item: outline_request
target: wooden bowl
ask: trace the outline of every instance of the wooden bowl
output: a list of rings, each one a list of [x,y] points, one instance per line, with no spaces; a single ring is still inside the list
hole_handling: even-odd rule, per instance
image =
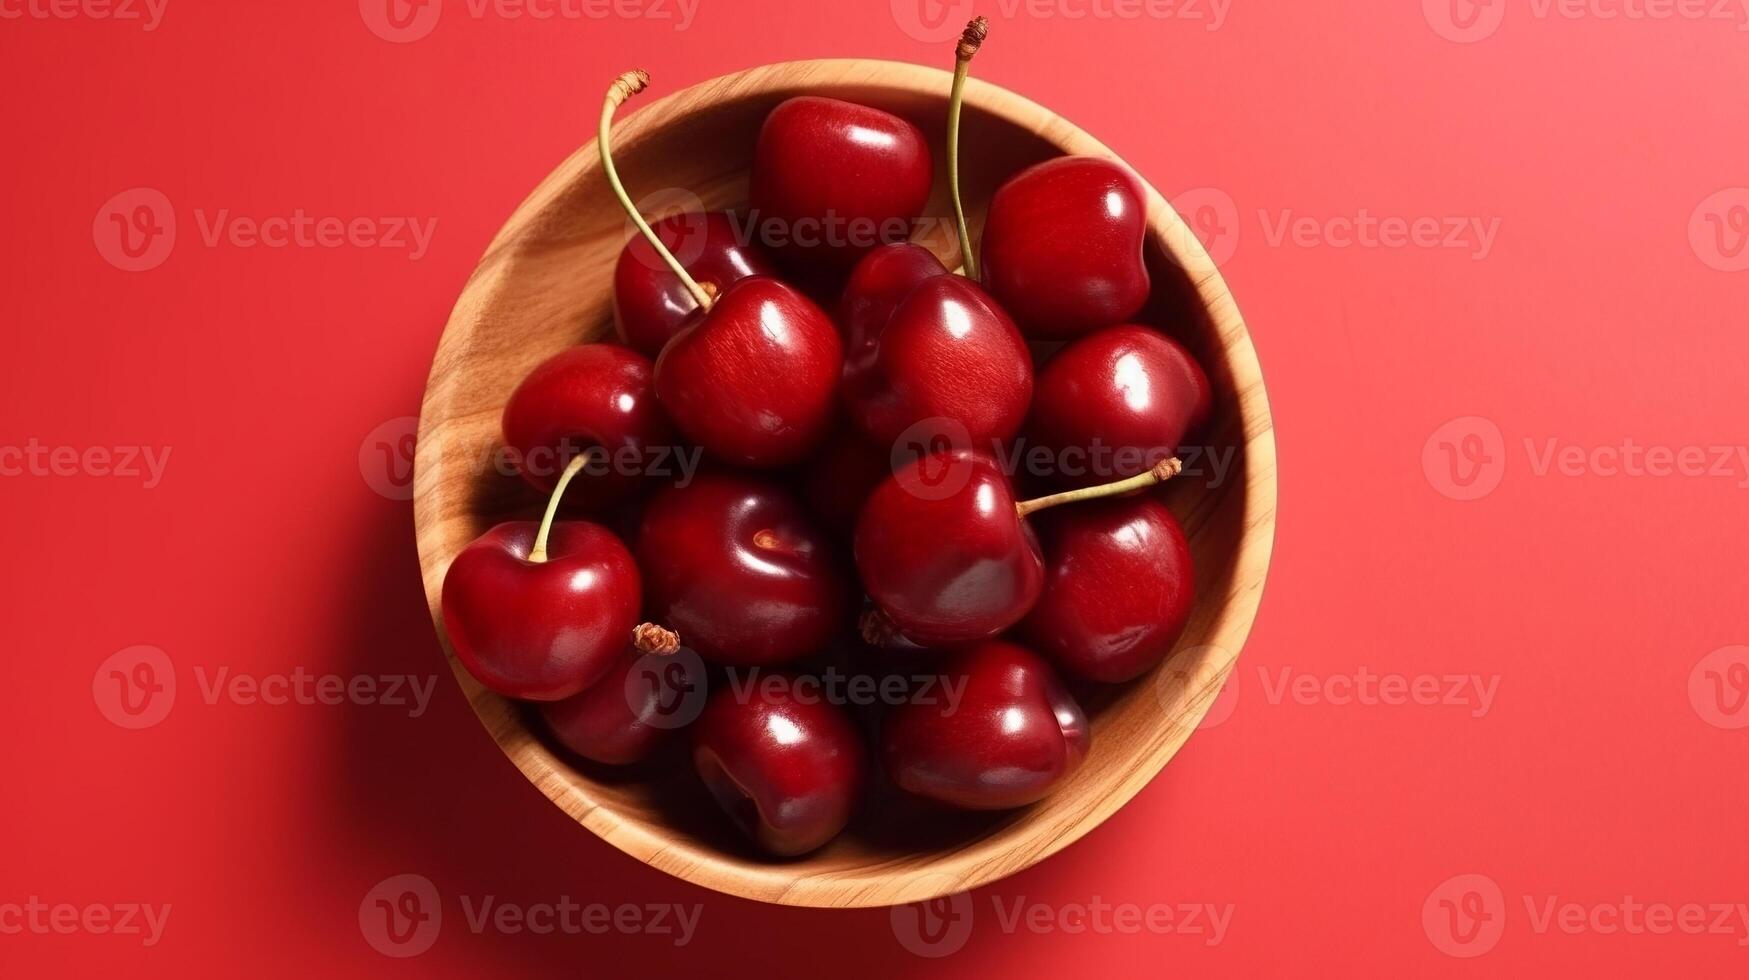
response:
[[[1088,833],[1138,792],[1170,760],[1209,709],[1254,621],[1271,552],[1277,489],[1272,426],[1259,364],[1232,296],[1204,250],[1163,198],[1150,188],[1148,260],[1156,287],[1146,320],[1178,336],[1201,358],[1218,392],[1212,447],[1237,452],[1223,482],[1189,472],[1169,485],[1167,499],[1189,536],[1197,571],[1197,604],[1179,649],[1154,674],[1125,686],[1084,692],[1094,731],[1091,755],[1055,794],[1031,808],[998,814],[947,814],[893,798],[819,852],[795,861],[766,861],[746,849],[700,790],[682,755],[631,776],[589,766],[549,747],[523,707],[483,690],[455,661],[439,615],[441,584],[451,560],[471,539],[502,519],[538,517],[541,501],[490,463],[503,407],[514,386],[536,364],[562,348],[611,334],[610,270],[631,229],[609,193],[592,142],[571,155],[512,215],[469,280],[441,337],[423,404],[415,481],[417,539],[429,608],[459,681],[483,725],[522,772],[574,819],[617,848],[677,877],[723,892],[768,902],[819,907],[877,906],[928,899],[985,884],[1030,866]],[[616,162],[635,200],[663,189],[685,188],[713,208],[743,206],[756,132],[769,109],[791,95],[826,95],[881,107],[915,121],[935,144],[938,185],[927,214],[948,217],[923,241],[955,266],[941,139],[951,75],[938,69],[878,61],[821,60],[765,66],[707,82],[643,106],[634,99],[615,133]],[[1100,142],[1037,104],[974,78],[965,92],[963,188],[975,237],[985,205],[1000,182],[1026,165],[1061,154],[1113,155]]]

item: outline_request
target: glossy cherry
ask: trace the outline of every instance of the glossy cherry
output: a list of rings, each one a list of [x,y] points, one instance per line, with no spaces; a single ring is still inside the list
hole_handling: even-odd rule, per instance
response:
[[[787,686],[750,694],[728,686],[713,692],[694,728],[694,766],[707,788],[740,829],[768,853],[784,857],[802,855],[824,845],[846,825],[866,777],[866,753],[852,720],[838,707],[818,698],[798,699]]]
[[[616,332],[620,342],[654,359],[690,315],[700,307],[691,292],[640,234],[631,238],[621,252],[614,273],[613,307]],[[759,245],[742,240],[745,233],[731,216],[722,212],[693,212],[674,215],[653,223],[652,230],[697,282],[720,293],[730,284],[750,276],[777,274],[771,259]]]
[[[854,556],[865,589],[905,637],[924,646],[951,646],[990,638],[1017,622],[1031,607],[1043,585],[1043,562],[1033,533],[1018,517],[1011,482],[992,458],[969,450],[957,449],[928,456],[903,466],[877,488],[863,507],[854,536]]]
[[[678,652],[678,638],[671,632],[647,624],[634,634],[651,637],[644,642],[629,644],[610,670],[594,684],[572,698],[540,704],[539,711],[556,741],[587,760],[623,766],[647,758],[672,734],[690,722],[686,710],[693,697],[702,697],[707,683],[702,660]]]
[[[865,590],[904,637],[923,646],[956,646],[990,638],[1018,622],[1032,608],[1043,587],[1044,565],[1038,542],[1026,519],[1032,513],[1049,507],[1142,489],[1177,474],[1182,467],[1174,457],[1145,474],[1123,481],[1017,502],[1010,481],[991,457],[967,450],[951,450],[922,458],[902,467],[873,492],[860,514],[854,538],[854,556]]]
[[[915,125],[889,112],[845,101],[815,96],[799,96],[777,105],[764,120],[756,143],[749,194],[761,241],[789,262],[805,268],[846,270],[874,245],[907,240],[932,191],[933,165],[925,138]]]
[[[652,450],[675,445],[676,435],[653,391],[653,366],[642,354],[617,344],[597,343],[565,349],[537,366],[511,394],[502,417],[503,437],[519,473],[535,488],[549,493],[570,461],[581,454],[590,454],[588,479],[578,487],[572,501],[591,508],[623,499],[640,484]]]
[[[1151,281],[1142,255],[1146,229],[1146,196],[1139,180],[1121,164],[1100,158],[1078,156],[1052,159],[1026,169],[1003,184],[991,199],[982,240],[982,280],[993,297],[1016,318],[1021,330],[1031,339],[1068,339],[1132,318],[1148,300]]]
[[[949,274],[933,254],[916,244],[905,243],[885,246],[868,254],[856,267],[846,288],[841,319],[845,328],[844,401],[854,421],[873,441],[890,446],[921,422],[936,428],[951,427],[956,443],[989,451],[994,442],[1012,437],[1023,423],[1033,392],[1033,372],[1026,342],[1006,312],[969,278]]]
[[[1188,542],[1170,511],[1154,497],[1145,494],[1054,509],[1038,515],[1035,523],[1046,561],[1045,586],[1036,604],[1015,632],[1069,674],[1110,684],[1134,679],[1160,663],[1171,651],[1187,624],[1194,600],[1194,574]]]
[[[663,490],[646,509],[636,548],[651,618],[678,633],[685,644],[716,663],[769,666],[823,651],[846,623],[852,591],[838,549],[796,498],[774,482],[738,473],[705,470],[687,484]]]
[[[638,70],[619,77],[609,89],[599,121],[597,144],[603,171],[610,188],[651,249],[692,296],[697,306],[664,348],[655,365],[655,388],[658,398],[681,433],[715,457],[734,464],[761,467],[789,465],[805,457],[830,425],[842,362],[842,341],[830,318],[798,290],[764,275],[741,278],[716,293],[697,282],[638,213],[615,170],[611,150],[611,125],[614,112],[627,98],[648,86],[648,75]]]
[[[817,446],[831,424],[842,361],[841,338],[828,316],[801,293],[775,279],[755,276],[730,285],[706,312],[696,313],[671,341],[656,363],[656,393],[683,434],[718,460],[753,467],[776,467],[798,462]]]
[[[1091,731],[1084,713],[1042,657],[1013,643],[992,640],[956,653],[939,670],[951,679],[944,689],[961,691],[957,705],[948,698],[905,703],[892,709],[881,728],[880,749],[884,770],[905,791],[956,807],[984,810],[1022,807],[1042,799],[1081,764],[1091,745]]]
[[[581,456],[565,469],[541,523],[509,522],[494,527],[464,549],[449,566],[442,589],[441,607],[445,630],[458,659],[483,686],[505,696],[531,700],[556,700],[573,696],[605,675],[623,652],[638,622],[641,594],[639,573],[631,555],[613,534],[597,524],[579,521],[553,521],[561,494],[585,462]]]
[[[1212,414],[1212,391],[1207,375],[1183,346],[1155,330],[1135,324],[1105,328],[1069,344],[1047,362],[1040,372],[1028,430],[1030,442],[1053,449],[1053,456],[1068,465],[1072,449],[1088,462],[1086,474],[1063,474],[1070,482],[1087,484],[1136,475],[1178,452],[1186,437],[1197,432]]]

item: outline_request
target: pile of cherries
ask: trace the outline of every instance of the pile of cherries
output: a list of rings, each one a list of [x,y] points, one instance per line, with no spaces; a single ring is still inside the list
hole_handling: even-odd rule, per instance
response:
[[[933,159],[921,131],[882,110],[821,97],[794,97],[772,109],[759,134],[749,196],[760,221],[883,229],[884,241],[827,240],[766,250],[741,238],[729,214],[679,215],[648,226],[614,171],[609,137],[614,111],[649,80],[635,71],[613,82],[601,115],[598,147],[610,186],[641,232],[626,245],[613,276],[617,340],[569,348],[537,367],[508,398],[502,434],[528,481],[550,496],[543,520],[502,523],[471,543],[450,565],[442,592],[442,619],[458,659],[490,691],[533,703],[556,741],[582,758],[616,766],[647,760],[670,736],[688,737],[697,774],[736,824],[766,853],[792,857],[819,848],[843,829],[873,778],[940,805],[983,810],[1028,806],[1054,790],[1088,754],[1091,728],[1066,683],[1132,681],[1168,655],[1191,614],[1193,567],[1184,533],[1150,488],[1180,471],[1175,451],[1212,413],[1209,380],[1181,344],[1132,321],[1151,294],[1143,253],[1146,199],[1138,179],[1112,160],[1055,158],[1013,175],[991,199],[980,258],[970,247],[957,188],[958,119],[967,66],[986,30],[981,17],[959,42],[946,148],[964,268],[956,272],[906,236],[931,195]],[[722,685],[725,673],[758,669],[793,680],[827,662],[886,679],[925,664],[957,698],[897,699],[871,714],[775,685]],[[1023,443],[1055,453],[1110,447],[1113,466],[1090,480],[1027,474],[1045,495],[1023,500],[999,450]],[[705,464],[691,479],[664,480],[617,465],[572,482],[590,461],[637,460],[664,446],[702,452]],[[671,722],[672,690],[711,691],[688,726]],[[638,683],[650,663],[671,664],[662,684]],[[562,498],[567,509],[618,525],[557,518]],[[815,301],[836,291],[836,318]]]

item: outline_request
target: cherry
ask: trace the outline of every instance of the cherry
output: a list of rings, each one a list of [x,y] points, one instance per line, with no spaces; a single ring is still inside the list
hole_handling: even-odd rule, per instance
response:
[[[975,283],[975,259],[967,237],[958,187],[957,134],[966,68],[988,25],[979,17],[962,37],[949,109],[948,145],[950,186],[961,229],[960,243],[967,276],[953,276],[931,252],[911,242],[887,245],[869,252],[854,269],[841,303],[847,350],[844,372],[844,398],[854,421],[875,442],[891,445],[920,422],[950,432],[952,440],[985,449],[1014,435],[1024,420],[1033,389],[1032,361],[1025,340],[1006,312]]]
[[[581,693],[561,701],[544,703],[538,709],[557,742],[579,756],[598,762],[622,766],[650,757],[670,733],[679,729],[688,720],[678,715],[686,692],[703,690],[706,682],[702,661],[690,656],[675,656],[680,642],[673,632],[647,624],[634,631],[634,640],[605,675]]]
[[[654,359],[699,305],[689,290],[641,235],[629,240],[619,256],[614,275],[614,318],[619,341]],[[701,285],[708,284],[719,293],[730,284],[753,275],[775,275],[776,269],[762,248],[740,240],[733,218],[722,212],[677,214],[653,223],[653,232],[671,252],[678,252],[683,266]]]
[[[1028,347],[1011,319],[980,287],[965,277],[947,274],[931,253],[908,242],[874,251],[858,265],[846,289],[844,318],[849,350],[844,369],[844,400],[854,420],[872,440],[890,445],[914,425],[929,419],[961,425],[971,445],[983,447],[1014,435],[1024,421],[1033,390],[1033,375]],[[913,276],[925,266],[924,256],[941,271],[921,279],[881,317],[896,278]]]
[[[713,692],[694,728],[694,766],[707,788],[736,824],[764,850],[779,856],[798,856],[823,846],[846,825],[866,774],[865,751],[854,725],[841,709],[819,698],[797,699],[789,688],[761,689],[755,697],[730,686]]]
[[[993,297],[1015,316],[1022,331],[1031,339],[1068,339],[1132,318],[1148,300],[1151,282],[1141,253],[1146,232],[1146,197],[1139,179],[1118,163],[1100,158],[1076,156],[1048,160],[1024,170],[1001,185],[991,200],[982,239],[983,282]]]
[[[851,589],[837,550],[794,497],[773,482],[732,472],[706,470],[686,485],[665,489],[652,500],[645,513],[636,549],[653,618],[678,632],[685,642],[710,661],[739,665],[767,665],[790,661],[825,649],[847,620]]]
[[[1067,460],[1067,449],[1079,450],[1098,468],[1088,475],[1095,480],[1137,475],[1177,452],[1186,436],[1198,431],[1212,414],[1212,390],[1207,376],[1185,348],[1172,339],[1144,326],[1122,325],[1103,329],[1068,344],[1041,369],[1029,427],[1030,440],[1053,450],[1057,458]]]
[[[879,109],[830,98],[802,95],[779,104],[766,117],[757,140],[749,190],[751,204],[767,243],[783,258],[805,268],[843,271],[876,245],[906,240],[931,195],[933,165],[923,133],[912,123]]]
[[[884,769],[895,784],[908,792],[956,807],[982,810],[1021,807],[1042,799],[1079,765],[1088,752],[1092,736],[1085,714],[1041,657],[1019,645],[993,640],[956,653],[939,669],[948,679],[942,690],[960,690],[958,702],[944,695],[927,702],[914,700],[893,708],[882,727],[880,747]]]
[[[1033,512],[1061,504],[1130,492],[1166,480],[1182,470],[1177,458],[1166,460],[1145,474],[1113,483],[1017,502],[1010,482],[992,458],[969,450],[954,449],[921,458],[901,468],[879,486],[864,505],[854,536],[854,556],[865,589],[901,635],[922,646],[955,646],[990,638],[1018,622],[1032,608],[1044,584],[1044,564],[1038,541],[1025,518]]]
[[[842,363],[842,342],[830,318],[802,293],[775,279],[759,275],[739,279],[716,293],[695,281],[636,211],[611,161],[611,120],[617,107],[648,84],[648,76],[639,70],[622,76],[610,87],[599,122],[598,144],[603,170],[613,192],[651,248],[689,292],[697,306],[663,349],[655,368],[655,389],[659,400],[683,435],[725,462],[757,467],[782,466],[801,460],[829,427]]]
[[[1138,677],[1166,658],[1184,630],[1194,601],[1193,568],[1187,540],[1168,508],[1146,494],[1132,497],[1101,500],[1038,515],[1037,530],[1046,560],[1045,585],[1037,603],[1017,628],[1017,634],[1069,673],[1094,681],[1117,683]]]
[[[494,527],[463,549],[446,572],[440,601],[444,626],[459,661],[484,687],[508,697],[547,701],[571,697],[611,670],[637,623],[641,597],[640,575],[630,553],[611,532],[596,524],[579,521],[553,522],[564,488],[585,465],[586,457],[576,457],[561,475],[541,522],[507,522]]]
[[[503,436],[520,474],[537,489],[551,493],[565,467],[580,454],[587,454],[594,468],[581,493],[585,506],[596,506],[622,500],[638,483],[650,450],[675,444],[676,436],[653,391],[651,361],[635,351],[615,344],[597,343],[565,349],[536,367],[511,394],[502,417]]]

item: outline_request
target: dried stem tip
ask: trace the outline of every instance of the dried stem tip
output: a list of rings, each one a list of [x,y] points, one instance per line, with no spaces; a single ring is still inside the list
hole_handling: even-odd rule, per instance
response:
[[[866,610],[859,619],[859,633],[866,644],[872,647],[884,649],[893,645],[900,639],[900,633],[895,623],[878,606]]]
[[[623,74],[610,86],[610,97],[616,105],[623,104],[630,96],[640,93],[648,86],[650,79],[647,71],[636,69]]]
[[[956,52],[957,58],[962,61],[969,61],[977,52],[988,35],[988,20],[983,16],[979,16],[970,21],[960,38]]]
[[[675,654],[680,648],[680,641],[676,632],[652,623],[644,623],[634,628],[632,635],[633,646],[641,653],[665,656]]]

